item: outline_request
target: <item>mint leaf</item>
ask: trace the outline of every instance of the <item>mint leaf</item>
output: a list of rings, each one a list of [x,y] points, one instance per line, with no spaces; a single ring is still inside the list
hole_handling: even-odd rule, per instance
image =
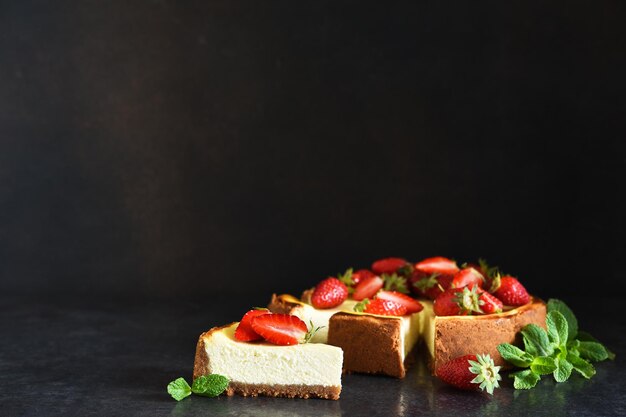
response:
[[[529,369],[517,372],[510,374],[510,377],[514,378],[514,389],[530,389],[536,386],[536,385],[540,379],[539,375],[534,373]]]
[[[603,345],[597,342],[587,341],[579,341],[577,349],[581,358],[589,360],[593,362],[603,361],[609,358],[609,354],[606,349]]]
[[[503,343],[498,345],[497,349],[501,356],[507,361],[515,366],[524,368],[530,366],[533,360],[532,356],[515,346],[507,343]]]
[[[522,332],[526,352],[533,356],[551,356],[555,349],[550,344],[548,336],[545,330],[535,324],[528,324],[522,329],[521,334]]]
[[[569,352],[566,359],[572,364],[574,369],[584,377],[588,379],[592,377],[596,372],[594,366],[590,363],[583,359]]]
[[[169,383],[167,387],[167,391],[177,402],[191,395],[191,388],[188,384],[184,378],[181,377]]]
[[[541,375],[547,375],[552,373],[556,370],[556,366],[555,361],[552,357],[535,357],[532,362],[530,366],[531,372]]]
[[[227,389],[229,383],[229,379],[224,376],[217,374],[211,374],[198,377],[193,382],[191,389],[193,393],[198,395],[210,397],[215,397],[219,395]]]
[[[565,382],[570,376],[573,369],[573,365],[565,358],[559,356],[556,361],[556,369],[553,374],[556,381],[559,382]]]
[[[568,334],[568,340],[573,340],[577,336],[578,332],[578,322],[574,314],[570,308],[562,301],[557,299],[550,299],[547,304],[547,309],[548,313],[553,311],[557,311],[561,313],[567,321],[569,333]]]
[[[590,341],[598,343],[602,344],[601,343],[600,341],[587,332],[583,331],[579,331],[578,334],[578,339],[581,341]],[[614,353],[607,348],[605,346],[605,350],[606,350],[608,355],[608,359],[613,360],[615,359],[615,353]]]
[[[546,319],[546,323],[547,331],[550,341],[558,347],[566,345],[568,338],[568,323],[566,319],[562,313],[556,310],[548,312]]]

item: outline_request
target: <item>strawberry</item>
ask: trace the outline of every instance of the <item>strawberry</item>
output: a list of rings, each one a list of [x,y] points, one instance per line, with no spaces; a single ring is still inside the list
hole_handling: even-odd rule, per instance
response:
[[[468,286],[471,288],[477,286],[482,287],[484,283],[485,279],[479,271],[474,268],[470,267],[466,267],[454,275],[451,286],[455,288],[462,288]]]
[[[308,332],[306,324],[297,316],[285,314],[265,314],[252,317],[251,324],[253,330],[267,341],[277,345],[294,345],[303,342]]]
[[[405,306],[397,303],[393,301],[376,298],[372,300],[366,299],[356,305],[354,308],[355,311],[368,313],[372,314],[392,316],[402,316],[407,314],[407,310]]]
[[[410,280],[411,284],[410,286],[412,291],[417,294],[433,300],[443,292],[450,287],[453,279],[453,275],[441,275],[437,273],[427,274],[418,270],[415,270]]]
[[[362,279],[356,286],[352,295],[352,298],[357,301],[365,300],[363,299],[367,298],[371,298],[383,287],[384,283],[383,279],[378,276],[373,276]]]
[[[469,287],[459,288],[450,288],[438,296],[435,300],[433,306],[435,314],[439,316],[482,314],[490,314],[502,311],[502,303],[497,298],[486,292],[477,286],[470,288]]]
[[[252,329],[251,322],[252,318],[261,315],[265,314],[269,314],[269,310],[265,309],[252,309],[245,314],[242,318],[235,332],[235,338],[240,341],[246,342],[258,340],[263,338]]]
[[[371,269],[376,275],[389,274],[396,273],[399,269],[405,267],[408,263],[405,259],[399,258],[395,258],[391,257],[387,258],[381,259],[373,263]]]
[[[311,302],[314,307],[320,309],[324,309],[336,307],[345,301],[348,296],[348,289],[346,285],[336,278],[330,277],[320,282],[315,288],[311,297]]]
[[[436,273],[440,275],[454,275],[460,271],[455,261],[444,257],[439,256],[425,259],[415,264],[414,268],[428,275]]]
[[[395,291],[381,291],[376,295],[376,299],[381,299],[395,302],[397,304],[404,306],[406,309],[406,313],[409,314],[416,313],[422,311],[423,307],[417,300],[405,294]]]
[[[513,306],[520,306],[530,302],[530,296],[522,284],[514,277],[508,275],[500,278],[500,284],[493,293],[496,297],[500,299],[504,305]]]
[[[482,355],[467,355],[456,358],[441,365],[435,370],[435,375],[445,382],[461,389],[468,390],[486,390],[489,394],[493,394],[494,389],[499,387],[499,382],[502,378],[499,374],[500,366],[495,366],[492,358],[488,354]]]
[[[352,274],[352,281],[353,285],[358,285],[363,279],[375,276],[375,274],[371,271],[367,269],[359,269],[361,270],[354,271]]]

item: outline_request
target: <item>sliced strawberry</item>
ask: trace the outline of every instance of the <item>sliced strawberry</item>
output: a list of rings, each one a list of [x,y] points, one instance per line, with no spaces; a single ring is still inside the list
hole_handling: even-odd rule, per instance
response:
[[[531,298],[524,286],[514,277],[508,275],[501,278],[499,288],[496,288],[493,293],[497,298],[501,300],[504,305],[513,306],[519,306],[524,305],[530,302]]]
[[[418,270],[415,270],[410,280],[411,285],[410,286],[412,292],[419,295],[426,297],[433,300],[437,298],[440,294],[450,287],[453,279],[453,275],[440,275],[437,273],[427,274]]]
[[[367,278],[375,276],[375,274],[371,271],[367,269],[359,269],[361,270],[354,271],[352,274],[352,279],[353,285],[357,285],[358,284],[363,280]]]
[[[503,305],[502,301],[493,295],[479,288],[477,288],[479,295],[479,303],[481,307],[482,313],[487,314],[498,313],[502,311]]]
[[[477,286],[482,288],[485,281],[485,279],[481,273],[476,269],[471,267],[467,267],[458,272],[453,278],[451,286],[455,288],[471,287]]]
[[[455,261],[447,258],[438,256],[439,257],[434,257],[425,259],[419,262],[414,265],[415,269],[429,275],[436,273],[443,275],[453,275],[460,271]]]
[[[285,314],[263,314],[252,318],[251,323],[253,330],[264,338],[268,342],[278,345],[294,345],[303,342],[308,331],[306,324],[297,316]]]
[[[376,295],[376,299],[381,299],[391,301],[403,306],[406,308],[406,313],[409,314],[420,312],[423,308],[422,304],[415,299],[405,294],[395,291],[381,291]]]
[[[400,269],[404,267],[409,263],[405,259],[399,258],[395,258],[391,257],[387,258],[381,259],[373,263],[371,268],[374,273],[378,275],[396,273]]]
[[[363,300],[366,298],[371,298],[383,287],[384,283],[383,279],[378,276],[372,276],[363,279],[359,283],[355,288],[352,297],[354,300],[359,301]]]
[[[381,315],[396,316],[402,316],[407,314],[407,310],[405,306],[397,303],[393,301],[376,298],[366,303],[363,311],[366,313]]]
[[[441,365],[435,371],[435,375],[445,382],[461,389],[468,390],[486,390],[489,394],[493,394],[493,390],[499,387],[499,382],[502,378],[499,374],[500,366],[495,366],[492,358],[488,354],[484,355],[467,355],[456,358]]]
[[[235,338],[240,341],[246,342],[258,340],[262,339],[262,337],[252,329],[251,322],[252,318],[260,315],[269,314],[269,310],[265,309],[252,309],[245,314],[242,318],[235,332]]]
[[[311,297],[311,303],[315,308],[322,309],[332,308],[338,306],[346,300],[348,296],[348,289],[346,285],[336,278],[330,277],[320,282],[315,288]]]

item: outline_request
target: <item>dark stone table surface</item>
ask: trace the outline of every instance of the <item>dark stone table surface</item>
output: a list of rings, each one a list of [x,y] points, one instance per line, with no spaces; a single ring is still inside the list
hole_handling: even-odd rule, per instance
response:
[[[515,392],[508,377],[494,396],[458,391],[445,385],[428,374],[422,361],[418,361],[404,380],[360,375],[346,375],[343,379],[343,390],[339,401],[262,398],[223,397],[216,398],[192,397],[177,403],[165,392],[168,382],[180,376],[190,379],[196,341],[199,334],[210,327],[238,319],[248,306],[262,304],[266,301],[253,294],[235,297],[224,295],[218,300],[192,302],[174,299],[148,302],[134,299],[112,300],[42,296],[14,296],[0,295],[0,415],[5,416],[289,416],[334,416],[347,415],[392,416],[424,415],[443,416],[626,416],[626,374],[625,370],[626,326],[618,299],[600,300],[591,304],[578,300],[568,301],[578,315],[581,327],[594,334],[617,353],[617,360],[597,364],[597,375],[588,381],[576,375],[566,383],[558,384],[546,378],[533,390]]]

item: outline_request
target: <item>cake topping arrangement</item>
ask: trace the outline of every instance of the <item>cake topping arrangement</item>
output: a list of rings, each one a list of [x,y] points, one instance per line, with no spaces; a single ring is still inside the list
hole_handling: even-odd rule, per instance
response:
[[[432,374],[445,382],[461,389],[482,391],[492,394],[500,385],[500,371],[516,367],[522,369],[510,374],[515,389],[531,389],[546,375],[552,375],[557,382],[565,382],[574,371],[588,379],[596,373],[592,362],[613,359],[615,355],[587,333],[578,330],[578,322],[570,309],[560,300],[543,301],[530,295],[520,280],[481,259],[476,263],[457,264],[453,259],[437,256],[412,263],[401,257],[389,257],[373,262],[370,268],[352,269],[324,279],[298,297],[289,294],[273,295],[267,308],[257,308],[247,311],[238,323],[213,328],[199,337],[194,366],[194,380],[191,388],[182,377],[171,382],[167,391],[178,401],[192,394],[215,396],[225,391],[227,395],[263,395],[288,397],[340,399],[342,371],[385,375],[403,379],[416,346],[423,342]]]

